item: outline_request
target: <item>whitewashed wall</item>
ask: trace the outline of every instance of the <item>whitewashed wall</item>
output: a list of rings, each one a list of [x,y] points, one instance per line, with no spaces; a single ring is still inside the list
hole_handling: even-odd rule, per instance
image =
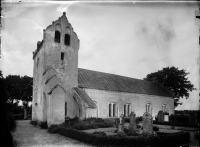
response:
[[[130,93],[121,92],[107,91],[103,90],[89,89],[85,88],[86,93],[90,96],[92,100],[96,101],[98,104],[98,106],[97,111],[88,110],[89,114],[95,116],[96,114],[91,114],[92,112],[97,114],[98,117],[105,118],[109,118],[109,103],[114,102],[116,102],[118,107],[117,117],[118,117],[122,114],[124,114],[124,104],[130,103],[132,108],[136,114],[136,116],[142,116],[146,110],[145,104],[150,103],[152,104],[152,115],[155,120],[155,117],[158,113],[158,111],[162,110],[162,106],[163,104],[167,104],[169,114],[173,114],[174,112],[174,103],[173,98],[159,96],[151,95],[140,94]]]

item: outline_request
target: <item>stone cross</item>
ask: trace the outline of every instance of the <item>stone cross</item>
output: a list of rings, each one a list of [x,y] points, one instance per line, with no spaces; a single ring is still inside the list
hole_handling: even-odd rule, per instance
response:
[[[158,117],[158,122],[164,122],[164,113],[161,109],[158,113],[157,119]]]
[[[144,133],[148,133],[152,134],[153,132],[153,119],[151,115],[152,114],[150,114],[147,112],[146,111],[143,115],[143,131]]]
[[[124,115],[122,113],[120,116],[120,124],[124,123]]]
[[[122,113],[120,116],[120,123],[118,125],[118,130],[117,134],[120,135],[124,135],[125,134],[124,131],[124,115]]]
[[[136,115],[133,111],[132,113],[131,111],[130,118],[129,131],[132,132],[136,132],[137,131],[136,124]]]

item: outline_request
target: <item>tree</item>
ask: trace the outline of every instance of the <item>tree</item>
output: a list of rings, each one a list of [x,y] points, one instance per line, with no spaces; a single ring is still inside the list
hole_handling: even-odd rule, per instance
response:
[[[25,111],[25,118],[27,118],[26,113],[27,115],[26,111],[28,107],[28,103],[32,100],[32,90],[33,78],[27,76],[21,77],[18,75],[8,75],[5,79],[6,91],[9,98],[8,99],[9,102],[13,104],[13,101],[16,100],[20,100],[24,103],[23,104]]]
[[[161,85],[165,88],[169,90],[174,96],[174,105],[176,108],[179,104],[183,104],[180,102],[179,103],[180,98],[186,97],[185,98],[187,99],[189,96],[189,91],[196,90],[189,80],[188,79],[187,76],[189,73],[186,72],[186,70],[180,70],[177,68],[173,67],[169,67],[163,68],[163,69],[153,73],[147,75],[145,79],[144,77],[144,80],[155,82]]]
[[[11,110],[7,109],[7,96],[5,88],[4,79],[1,69],[0,71],[0,96],[1,94],[0,103],[0,114],[1,118],[0,125],[0,136],[1,140],[0,142],[0,146],[7,146],[11,147],[15,146],[13,144],[12,133],[11,135],[10,130],[14,129],[16,126],[15,120],[10,118],[9,115],[11,113],[7,112]]]

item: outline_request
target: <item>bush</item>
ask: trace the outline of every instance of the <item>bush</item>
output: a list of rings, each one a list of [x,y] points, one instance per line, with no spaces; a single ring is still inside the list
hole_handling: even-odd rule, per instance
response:
[[[107,119],[97,118],[88,118],[81,121],[81,119],[79,122],[72,126],[72,128],[79,130],[84,130],[91,129],[102,128],[113,127],[114,125],[114,124],[111,120]]]
[[[130,123],[130,117],[125,117],[125,119],[124,117],[125,123]]]
[[[153,126],[153,131],[159,131],[159,127],[157,126]]]
[[[107,136],[107,134],[103,131],[96,131],[93,133],[91,133],[96,135],[99,136]]]
[[[66,126],[72,126],[78,123],[79,123],[79,118],[78,117],[70,118],[69,117],[65,119],[65,122]]]
[[[37,126],[37,121],[35,121],[31,120],[30,123],[31,125],[36,126]]]
[[[15,121],[16,120],[24,120],[24,114],[14,114]]]
[[[136,123],[140,123],[138,122],[143,121],[142,116],[138,116],[140,117],[136,117]]]
[[[12,112],[8,112],[6,116],[6,119],[8,120],[6,120],[8,124],[8,127],[10,131],[14,131],[16,128],[16,119],[15,121],[14,116]]]
[[[48,128],[47,123],[47,121],[43,122],[40,122],[39,125],[41,129],[47,129]]]
[[[98,146],[143,146],[159,146],[180,145],[186,143],[188,143],[190,138],[189,133],[190,132],[183,132],[174,134],[160,135],[149,135],[129,136],[125,136],[127,137],[121,136],[106,136],[102,134],[104,133],[97,133],[90,134],[77,130],[70,128],[63,128],[59,126],[58,126],[53,129],[57,129],[53,132],[56,132],[67,137],[68,137],[87,143]]]
[[[195,133],[195,137],[199,142],[200,139],[199,131]]]
[[[188,116],[186,115],[173,115],[173,114],[169,116],[169,120],[173,122],[185,123],[189,123],[188,118]]]
[[[52,125],[48,128],[48,132],[53,134],[54,133],[59,133],[57,126],[58,125]]]

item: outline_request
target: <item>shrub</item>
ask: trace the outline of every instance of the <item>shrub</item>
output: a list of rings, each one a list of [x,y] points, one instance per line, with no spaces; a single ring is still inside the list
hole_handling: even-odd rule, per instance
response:
[[[48,128],[48,132],[53,134],[54,133],[59,133],[57,126],[58,125],[52,125]]]
[[[14,116],[12,112],[8,112],[6,116],[6,119],[8,120],[6,120],[8,124],[8,127],[10,131],[14,131],[16,128],[16,119],[15,121]]]
[[[105,128],[114,126],[114,124],[111,120],[107,119],[97,118],[88,118],[81,121],[81,119],[79,122],[72,126],[72,128],[79,130],[95,129],[98,128]]]
[[[66,118],[65,122],[66,126],[72,126],[78,123],[79,123],[79,118],[77,116],[73,118]]]
[[[125,117],[125,123],[130,123],[130,117]]]
[[[195,133],[195,137],[199,142],[200,139],[199,131]]]
[[[173,114],[169,116],[169,120],[175,122],[185,123],[189,123],[188,120],[188,116],[186,115],[173,115]]]
[[[48,128],[47,123],[47,121],[43,122],[40,122],[39,125],[41,129],[47,129]]]
[[[153,126],[153,131],[159,131],[159,127],[157,126]]]
[[[36,126],[37,126],[37,121],[35,121],[31,120],[30,123],[31,125]]]
[[[103,131],[96,131],[91,134],[94,134],[98,136],[107,136],[107,134]]]
[[[143,120],[142,117],[143,116],[138,116],[140,117],[136,117],[136,123],[138,123]]]
[[[130,136],[125,136],[127,137],[121,136],[106,136],[102,134],[104,133],[97,133],[90,134],[77,130],[70,128],[62,128],[59,126],[54,128],[56,129],[55,132],[56,132],[67,137],[68,137],[87,143],[98,146],[143,146],[167,146],[180,145],[186,143],[188,143],[190,138],[189,133],[190,132],[183,132],[174,134],[160,135],[150,135],[144,134],[146,135]]]

